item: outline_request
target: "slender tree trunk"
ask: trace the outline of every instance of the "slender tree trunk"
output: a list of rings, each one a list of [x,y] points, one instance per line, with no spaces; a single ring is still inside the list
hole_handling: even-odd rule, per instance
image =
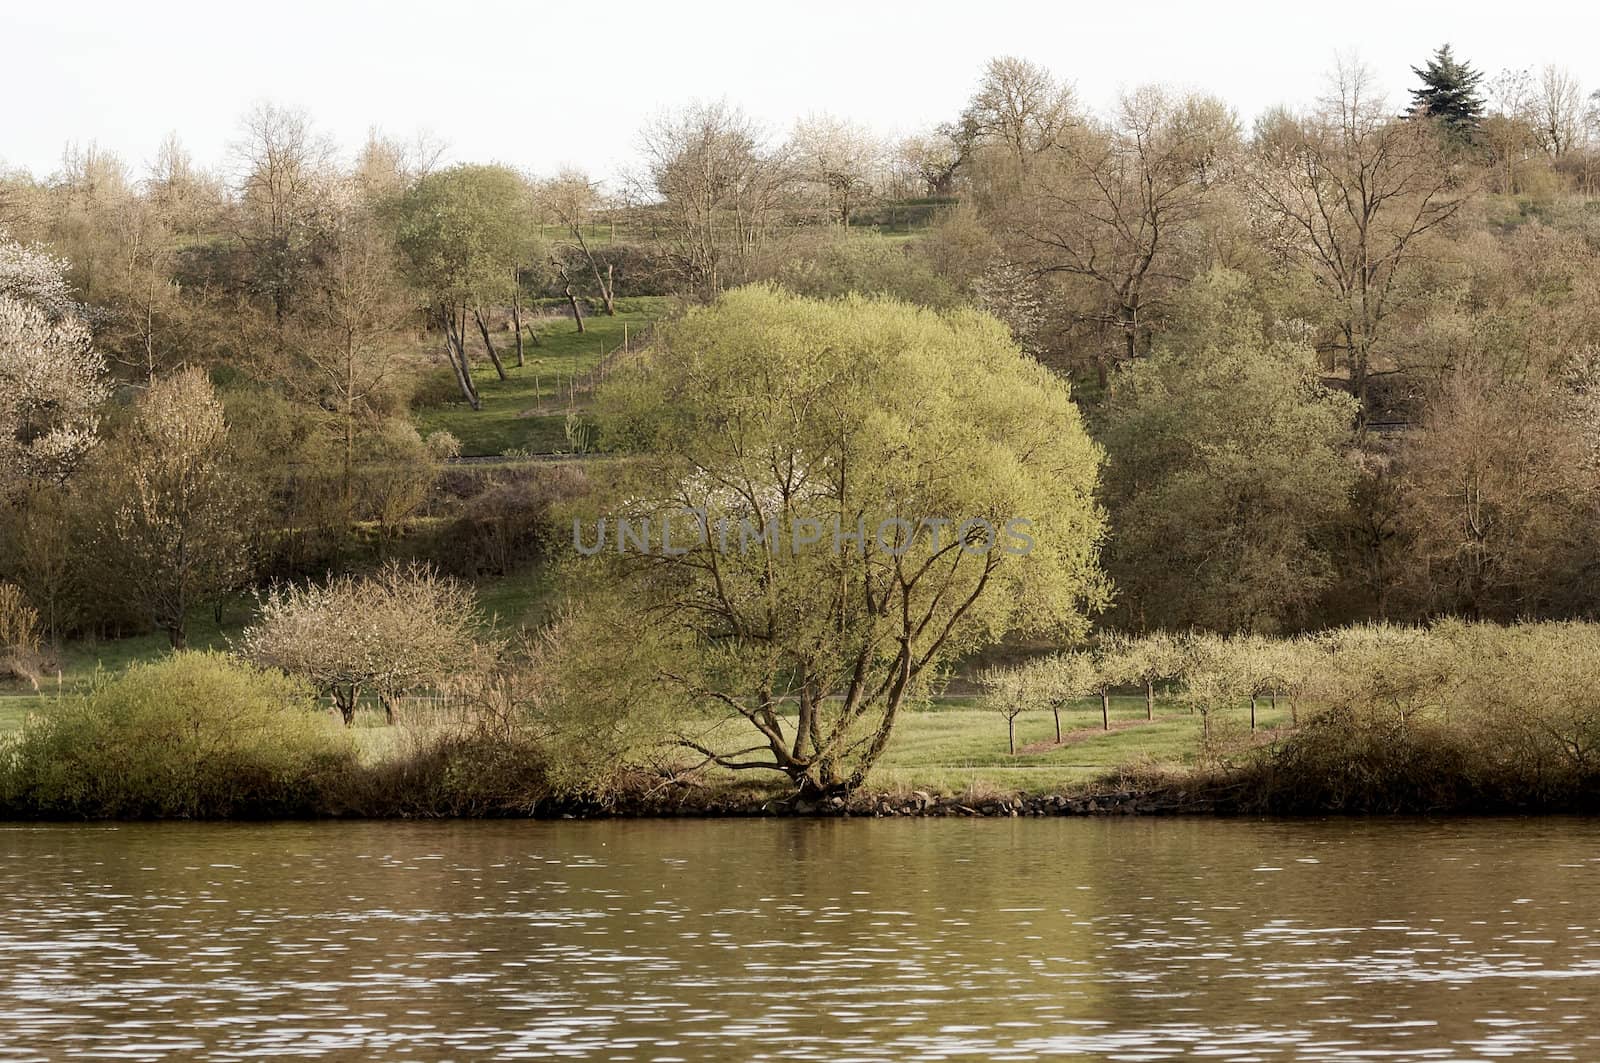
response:
[[[1014,756],[1016,752],[1015,733],[1015,716],[1008,716],[1008,738],[1009,754]]]
[[[1147,720],[1154,720],[1154,715],[1153,710],[1154,704],[1153,681],[1146,681],[1146,696]]]
[[[603,276],[594,257],[582,235],[581,228],[578,224],[574,223],[571,228],[580,249],[586,258],[600,293],[605,313],[609,316],[615,316],[613,277],[613,268],[609,263]],[[566,280],[565,272],[562,279]]]
[[[348,331],[346,335],[343,443],[342,496],[345,524],[350,524],[353,518],[353,476],[355,409],[355,350],[354,337]]]
[[[1257,727],[1257,707],[1258,699],[1257,695],[1253,694],[1250,697],[1250,728],[1253,733]]]
[[[581,334],[587,330],[581,312],[570,282],[563,271],[562,277],[563,281],[563,291],[568,300],[573,315],[577,330]]]
[[[1100,692],[1102,709],[1103,725],[1103,730],[1109,731],[1109,690],[1103,687]]]
[[[520,285],[513,290],[512,313],[513,324],[516,337],[516,364],[518,368],[524,367],[525,363],[523,329],[520,308]]]
[[[441,307],[438,313],[439,324],[446,338],[447,356],[463,396],[474,411],[481,409],[481,400],[471,378],[471,370],[464,347],[464,326],[458,331],[459,319],[452,308]]]
[[[1060,710],[1059,706],[1052,706],[1052,710],[1054,718],[1055,732],[1055,741],[1057,745],[1061,744],[1063,739],[1062,734],[1060,714]]]
[[[499,379],[503,381],[508,379],[508,374],[498,353],[491,340],[487,326],[481,312],[481,308],[474,306],[473,311],[474,318],[481,335],[486,352],[497,373]]]

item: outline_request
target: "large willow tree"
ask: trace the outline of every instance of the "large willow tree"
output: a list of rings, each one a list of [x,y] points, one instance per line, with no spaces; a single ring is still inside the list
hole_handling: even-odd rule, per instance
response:
[[[1101,454],[1085,433],[1065,383],[1020,353],[999,321],[971,311],[941,314],[882,299],[810,300],[767,288],[745,288],[662,328],[648,357],[606,388],[601,405],[603,440],[634,455],[596,496],[603,505],[576,528],[583,584],[594,592],[570,629],[569,689],[591,726],[647,710],[658,737],[729,769],[782,771],[806,794],[840,792],[860,785],[885,748],[898,714],[954,658],[1014,630],[1070,634],[1105,594],[1096,559],[1104,521],[1093,497]]]

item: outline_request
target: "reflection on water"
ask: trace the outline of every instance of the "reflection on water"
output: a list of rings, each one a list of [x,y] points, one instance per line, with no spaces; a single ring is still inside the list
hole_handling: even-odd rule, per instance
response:
[[[170,1059],[1021,1060],[1335,1060],[1600,1059],[1600,825],[1578,820],[1407,823],[1003,820],[53,826],[0,829],[0,1060]]]

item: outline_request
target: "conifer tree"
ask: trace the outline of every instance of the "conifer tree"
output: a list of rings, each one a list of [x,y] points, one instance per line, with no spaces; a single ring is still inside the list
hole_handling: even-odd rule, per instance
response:
[[[1477,89],[1483,75],[1468,64],[1457,60],[1452,54],[1450,44],[1443,44],[1423,67],[1412,67],[1413,71],[1422,81],[1422,87],[1410,90],[1413,98],[1413,113],[1437,119],[1452,138],[1468,142],[1475,137],[1483,113],[1484,102]]]

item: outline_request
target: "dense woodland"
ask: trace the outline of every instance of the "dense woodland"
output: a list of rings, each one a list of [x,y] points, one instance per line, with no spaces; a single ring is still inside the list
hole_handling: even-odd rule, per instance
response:
[[[1101,112],[1087,106],[1065,73],[1005,57],[976,72],[968,106],[926,132],[892,144],[845,117],[812,116],[781,132],[765,128],[728,99],[666,111],[639,134],[636,169],[620,181],[448,160],[443,144],[374,135],[352,155],[320,132],[312,115],[265,103],[247,111],[226,159],[194,161],[175,133],[143,166],[74,142],[55,173],[0,172],[0,613],[30,616],[31,636],[0,615],[18,675],[46,669],[51,645],[158,630],[181,648],[197,613],[282,607],[304,582],[376,572],[403,599],[400,563],[420,579],[521,580],[542,603],[568,546],[567,516],[605,493],[607,453],[689,453],[703,438],[662,412],[673,396],[734,402],[731,379],[837,364],[839,414],[861,428],[944,389],[964,406],[926,424],[977,443],[940,458],[976,480],[1056,449],[1087,474],[1042,470],[1019,497],[1084,539],[1082,555],[1057,558],[1055,629],[1278,635],[1366,621],[1591,619],[1600,607],[1600,103],[1565,69],[1485,73],[1443,46],[1408,73],[1341,64],[1322,98],[1248,117],[1206,93],[1141,85]],[[552,378],[541,415],[559,427],[559,444],[512,436],[458,458],[497,387],[535,372],[549,346],[631,312],[642,319],[626,348]],[[880,364],[871,337],[924,336],[917,360]],[[971,631],[926,655],[929,674],[991,641]],[[613,614],[651,600],[637,573],[615,573]],[[995,336],[1019,359],[963,362]],[[981,634],[1020,633],[1022,617],[996,611]],[[464,661],[473,641],[459,631],[441,655]],[[549,602],[529,611],[531,632],[563,611]],[[562,617],[588,647],[599,621]],[[535,461],[544,450],[601,456],[595,461]],[[805,335],[832,337],[825,352],[803,350]],[[680,484],[694,469],[655,469]],[[877,406],[849,406],[865,387]]]

